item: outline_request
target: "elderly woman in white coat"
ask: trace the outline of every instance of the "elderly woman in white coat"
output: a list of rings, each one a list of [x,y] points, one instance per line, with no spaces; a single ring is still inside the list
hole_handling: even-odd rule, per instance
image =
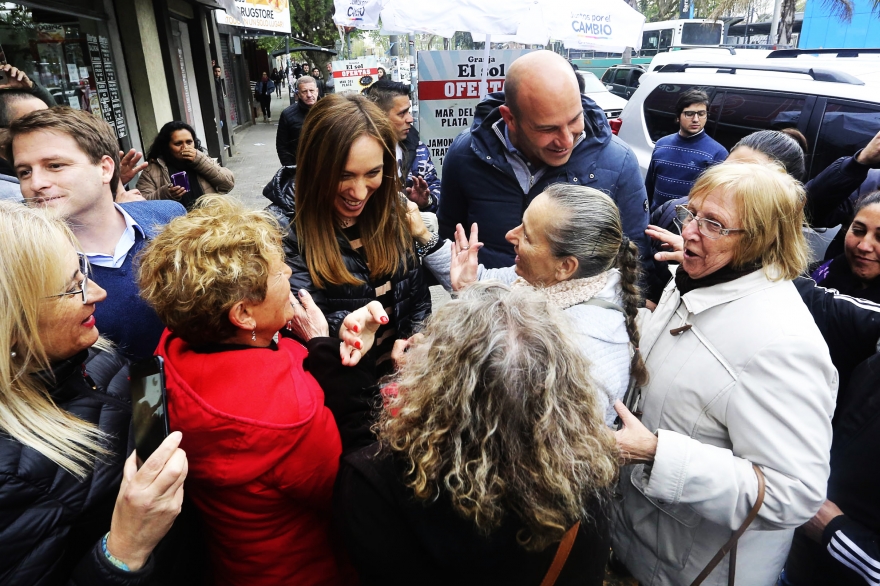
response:
[[[617,433],[619,447],[629,465],[622,469],[613,518],[613,551],[643,586],[691,584],[719,549],[743,523],[759,496],[759,480],[754,464],[766,480],[764,500],[754,521],[739,540],[735,568],[738,585],[772,586],[786,559],[794,529],[810,519],[825,500],[837,379],[826,344],[792,282],[807,265],[807,246],[802,233],[804,193],[802,186],[779,168],[754,164],[723,164],[706,171],[693,186],[688,205],[678,208],[683,240],[682,261],[653,314],[643,310],[641,347],[651,381],[641,389],[636,417],[618,402],[617,407],[625,426]],[[725,559],[707,577],[703,585],[728,585],[729,561]]]
[[[473,224],[469,241],[461,225],[456,226],[456,243],[441,247],[424,258],[424,263],[448,290],[457,290],[476,280],[497,279],[507,284],[540,288],[556,306],[564,310],[579,337],[579,346],[591,363],[591,375],[599,391],[599,398],[606,422],[610,427],[617,417],[613,404],[625,394],[631,378],[641,384],[646,380],[644,364],[635,350],[640,343],[635,323],[640,302],[638,249],[623,233],[617,205],[606,195],[589,187],[558,184],[551,186],[533,200],[523,215],[523,223],[506,234],[516,253],[515,266],[498,269],[487,269],[477,263],[479,247],[477,225]]]

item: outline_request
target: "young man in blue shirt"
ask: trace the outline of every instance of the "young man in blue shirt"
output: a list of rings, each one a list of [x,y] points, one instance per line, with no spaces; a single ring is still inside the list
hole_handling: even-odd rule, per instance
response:
[[[687,196],[693,184],[702,172],[709,167],[724,161],[729,153],[722,145],[706,134],[704,129],[708,118],[709,97],[704,91],[692,89],[681,93],[676,105],[676,113],[679,124],[679,132],[666,136],[656,142],[649,168],[645,180],[646,189],[652,211],[667,201]]]
[[[178,202],[162,200],[116,204],[113,197],[119,183],[120,160],[118,143],[112,128],[104,121],[89,113],[67,107],[35,111],[13,121],[9,128],[11,142],[10,161],[20,182],[21,191],[27,205],[44,208],[64,219],[76,237],[81,251],[89,258],[90,278],[107,291],[107,299],[95,307],[95,315],[100,333],[115,343],[121,352],[132,360],[152,356],[164,327],[155,312],[140,298],[134,259],[143,246],[172,218],[186,213]]]

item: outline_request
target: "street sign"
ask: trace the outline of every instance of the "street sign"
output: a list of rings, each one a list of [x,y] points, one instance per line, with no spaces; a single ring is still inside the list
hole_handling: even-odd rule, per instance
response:
[[[340,60],[332,62],[335,93],[339,94],[350,93],[359,93],[371,85],[377,80],[378,64],[375,56],[368,56],[357,59],[349,60]]]
[[[422,142],[428,147],[439,176],[447,152],[455,137],[473,124],[474,110],[479,103],[484,51],[418,51],[419,132]],[[494,50],[489,52],[488,92],[502,91],[506,73],[511,63],[530,50]]]

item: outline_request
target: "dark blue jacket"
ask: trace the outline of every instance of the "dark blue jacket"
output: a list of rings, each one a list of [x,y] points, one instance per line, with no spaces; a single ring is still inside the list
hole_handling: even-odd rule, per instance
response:
[[[621,140],[612,134],[603,110],[587,97],[582,96],[586,137],[574,149],[566,165],[548,168],[527,194],[523,194],[512,168],[505,156],[506,147],[491,128],[501,117],[498,107],[504,104],[504,92],[491,93],[477,106],[473,126],[457,137],[451,146],[444,161],[441,186],[441,201],[438,212],[441,238],[452,238],[457,222],[468,228],[474,222],[479,223],[480,239],[485,245],[479,252],[479,261],[488,268],[508,267],[513,264],[515,256],[512,245],[505,240],[505,233],[520,224],[524,212],[531,201],[551,184],[563,182],[596,188],[608,194],[618,204],[624,230],[629,238],[637,243],[644,259],[651,248],[644,232],[648,222],[648,203],[637,160],[631,149]]]

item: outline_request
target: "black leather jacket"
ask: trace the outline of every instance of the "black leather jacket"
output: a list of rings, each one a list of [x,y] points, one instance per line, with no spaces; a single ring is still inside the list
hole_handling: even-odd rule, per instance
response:
[[[153,572],[153,558],[138,572],[123,572],[108,562],[102,552],[100,540],[108,530],[121,479],[128,446],[131,415],[127,361],[115,354],[94,350],[82,352],[72,358],[54,366],[52,374],[43,374],[50,397],[60,408],[99,427],[106,435],[108,452],[85,479],[79,480],[42,455],[0,432],[0,584],[30,586],[66,585],[97,586],[108,585],[131,586],[147,584]],[[84,375],[87,371],[95,385]]]
[[[286,262],[293,272],[290,281],[292,290],[306,289],[326,316],[330,329],[330,336],[336,337],[343,318],[349,313],[376,299],[375,283],[371,282],[369,270],[362,256],[351,248],[348,240],[338,231],[337,238],[346,268],[356,277],[364,281],[362,285],[330,285],[323,289],[316,288],[312,282],[304,257],[300,253],[295,227],[294,181],[295,169],[286,167],[281,169],[264,189],[263,195],[273,203],[268,209],[273,212],[287,231],[284,241]],[[408,258],[390,278],[394,299],[391,316],[396,326],[398,338],[407,338],[420,329],[420,324],[431,314],[431,297],[421,263],[416,258]]]
[[[305,118],[311,108],[304,108],[301,103],[297,102],[284,109],[280,117],[276,138],[276,150],[280,161],[283,166],[295,166],[299,139],[301,133]]]

